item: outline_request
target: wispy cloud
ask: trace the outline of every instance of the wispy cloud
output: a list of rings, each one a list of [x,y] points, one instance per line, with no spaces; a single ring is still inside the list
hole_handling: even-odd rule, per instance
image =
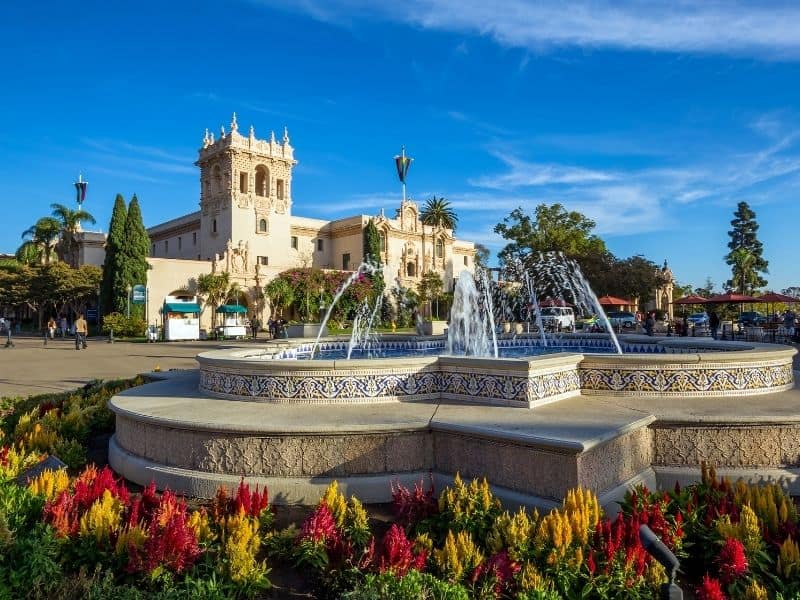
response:
[[[504,163],[509,168],[506,172],[495,175],[487,175],[467,180],[472,186],[496,189],[509,189],[533,186],[540,186],[556,184],[569,184],[610,181],[616,178],[613,174],[579,167],[554,164],[547,164],[528,162],[508,153],[492,149],[490,153]]]
[[[368,0],[305,0],[299,3],[286,0],[271,0],[266,3],[305,13],[318,20],[346,25],[361,19],[379,19],[405,23],[427,29],[489,36],[501,45],[542,51],[555,47],[605,48],[694,53],[714,53],[796,60],[800,55],[800,39],[797,28],[800,17],[800,4],[778,0],[755,2],[722,1],[712,2],[696,2],[687,0],[642,2],[635,0],[583,0],[567,3],[557,1],[499,0],[490,3],[482,0],[409,0],[405,3],[375,2]]]

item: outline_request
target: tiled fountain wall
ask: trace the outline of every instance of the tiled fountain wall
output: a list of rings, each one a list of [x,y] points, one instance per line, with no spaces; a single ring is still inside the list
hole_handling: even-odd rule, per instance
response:
[[[792,349],[759,344],[736,352],[720,352],[711,347],[706,353],[696,353],[697,348],[659,344],[654,351],[619,355],[607,354],[553,354],[521,359],[490,359],[444,356],[357,360],[320,360],[308,361],[272,359],[251,350],[216,350],[199,355],[201,391],[212,396],[230,399],[278,403],[321,404],[347,404],[431,400],[438,399],[521,407],[531,407],[580,394],[627,395],[643,397],[728,396],[754,395],[783,391],[793,387]]]

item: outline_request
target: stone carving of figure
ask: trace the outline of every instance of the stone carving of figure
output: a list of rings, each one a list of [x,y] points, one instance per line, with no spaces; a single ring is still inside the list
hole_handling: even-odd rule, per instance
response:
[[[218,253],[215,253],[213,258],[212,267],[212,272],[216,273],[219,269],[219,260],[220,258]]]

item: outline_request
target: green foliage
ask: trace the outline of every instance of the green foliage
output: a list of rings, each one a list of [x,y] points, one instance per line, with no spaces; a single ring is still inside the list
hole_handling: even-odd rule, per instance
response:
[[[490,254],[490,250],[484,245],[480,243],[475,243],[475,254],[474,261],[475,267],[484,269],[488,268],[489,264]]]
[[[280,273],[267,288],[268,296],[272,285],[281,290],[287,287],[293,291],[284,298],[292,298],[290,308],[299,319],[308,322],[316,321],[321,312],[321,306],[329,307],[336,294],[346,280],[353,276],[351,272],[335,271],[324,271],[314,268],[295,268]],[[373,297],[373,282],[366,276],[358,275],[337,302],[331,314],[332,319],[341,324],[344,320],[352,318],[355,308]],[[282,284],[272,283],[278,280],[284,280]]]
[[[23,232],[22,237],[24,242],[17,252],[16,257],[20,262],[25,262],[29,264],[37,264],[42,262],[49,264],[56,246],[61,230],[60,224],[58,220],[52,217],[42,217],[34,225]]]
[[[382,268],[381,253],[381,246],[380,235],[375,224],[374,219],[370,219],[364,230],[363,237],[363,261],[375,267]],[[385,283],[382,270],[371,274],[369,276],[373,283],[373,287],[375,295],[379,295],[383,293],[385,287]]]
[[[127,300],[127,286],[144,285],[147,281],[147,271],[149,267],[147,261],[150,251],[150,240],[143,223],[138,200],[135,194],[130,202],[125,223],[123,245],[121,251],[122,261],[121,266],[121,283],[123,283]],[[144,312],[144,306],[131,304],[130,309],[131,315],[143,318]]]
[[[756,220],[756,214],[749,206],[747,202],[742,201],[738,203],[734,218],[731,222],[732,229],[728,233],[730,240],[728,244],[729,252],[725,257],[726,263],[732,267],[732,278],[727,282],[726,287],[743,294],[751,294],[759,288],[765,286],[768,282],[759,274],[768,272],[768,261],[763,258],[763,244],[758,239],[757,234],[759,226]]]
[[[294,301],[294,289],[288,280],[282,277],[276,277],[267,284],[264,291],[271,304],[273,317],[282,315],[284,310],[291,306]]]
[[[216,308],[224,303],[229,294],[230,282],[230,276],[228,272],[203,274],[197,277],[197,292],[200,297],[204,299],[204,302],[210,305],[212,310],[212,325],[216,325],[217,317],[216,312]]]
[[[105,315],[114,311],[124,311],[127,293],[121,278],[121,265],[125,231],[125,222],[127,218],[127,209],[122,194],[117,194],[108,230],[109,234],[106,241],[106,251],[102,270],[101,307]]]
[[[116,337],[141,337],[145,335],[147,324],[141,317],[131,314],[130,318],[123,314],[115,312],[105,316],[103,321],[102,332],[107,335],[112,329]]]
[[[470,595],[464,586],[440,580],[429,574],[411,570],[402,578],[396,577],[389,572],[367,575],[363,583],[354,590],[342,596],[347,600],[469,600]]]

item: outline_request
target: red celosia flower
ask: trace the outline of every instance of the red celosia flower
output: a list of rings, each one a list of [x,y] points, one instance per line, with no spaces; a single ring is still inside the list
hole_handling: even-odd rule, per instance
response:
[[[257,488],[251,492],[249,485],[245,483],[242,477],[234,503],[236,511],[243,509],[246,514],[257,519],[268,506],[268,491],[266,486],[261,494]]]
[[[727,538],[720,552],[715,561],[717,565],[722,583],[726,585],[737,579],[746,573],[749,567],[748,562],[742,542],[735,538]]]
[[[500,597],[504,590],[508,589],[514,580],[515,575],[520,571],[521,566],[510,558],[507,551],[505,549],[493,555],[485,562],[474,569],[472,576],[473,583],[484,576],[493,578],[494,582],[493,590],[496,597]]]
[[[324,499],[310,516],[303,522],[298,541],[310,540],[314,542],[321,542],[328,546],[332,546],[338,543],[341,537],[335,520]]]
[[[93,466],[89,466],[76,478],[74,486],[74,501],[81,513],[86,510],[98,499],[102,496],[104,491],[109,490],[113,496],[121,501],[123,505],[127,505],[129,500],[129,493],[123,481],[115,479],[113,471],[107,466],[99,471]]]
[[[596,570],[596,564],[594,556],[594,551],[592,550],[589,554],[587,565],[590,575],[592,575],[593,576]]]
[[[79,516],[76,504],[72,495],[67,490],[63,490],[54,501],[48,501],[45,505],[43,513],[43,517],[45,522],[50,524],[55,530],[58,537],[73,537],[77,535],[79,528]]]
[[[138,549],[131,545],[128,549],[129,555],[128,572],[151,572],[159,566],[180,574],[192,566],[201,552],[194,530],[189,524],[185,502],[167,489],[162,495],[159,505],[153,513],[147,525],[148,536],[142,548]]]
[[[380,556],[378,562],[378,568],[380,572],[391,571],[396,577],[403,577],[415,563],[415,559],[412,542],[407,537],[403,528],[397,524],[393,524],[383,538],[381,546]]]
[[[720,581],[714,578],[710,578],[707,573],[703,579],[701,585],[695,589],[695,593],[697,600],[728,600],[721,587]]]
[[[426,491],[423,481],[415,483],[413,493],[398,481],[392,483],[392,490],[393,508],[398,521],[404,526],[412,525],[438,512],[438,504],[433,496],[435,492],[431,473],[429,487]]]
[[[4,466],[4,467],[8,465],[8,455],[10,450],[10,446],[2,446],[0,449],[0,465]]]

